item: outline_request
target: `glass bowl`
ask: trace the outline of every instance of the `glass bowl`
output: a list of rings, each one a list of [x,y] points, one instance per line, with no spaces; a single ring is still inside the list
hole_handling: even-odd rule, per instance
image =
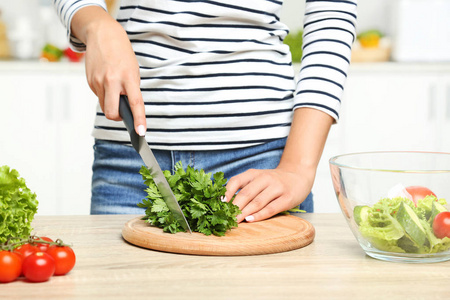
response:
[[[440,238],[436,237],[433,227],[435,216],[441,212],[449,210],[450,192],[450,153],[422,152],[397,152],[373,152],[346,154],[333,157],[329,160],[331,175],[336,196],[343,214],[350,228],[363,250],[371,257],[388,261],[417,263],[436,262],[450,260],[450,238],[446,237]],[[441,237],[441,232],[445,225],[436,222],[435,226],[436,234]]]

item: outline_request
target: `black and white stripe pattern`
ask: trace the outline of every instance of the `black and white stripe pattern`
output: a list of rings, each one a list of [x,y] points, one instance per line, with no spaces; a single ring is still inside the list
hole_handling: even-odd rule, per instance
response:
[[[289,30],[279,19],[282,1],[268,0],[122,0],[117,19],[128,34],[141,67],[141,88],[146,107],[148,131],[146,137],[153,148],[176,150],[202,150],[221,149],[250,146],[287,136],[294,108],[311,107],[322,110],[337,119],[342,93],[350,58],[351,47],[355,34],[356,12],[356,1],[307,0],[304,24],[304,55],[300,73],[296,84],[288,47],[281,42]],[[121,122],[108,121],[102,112],[98,110],[93,135],[97,138],[125,142],[130,140]],[[104,5],[101,0],[55,0],[55,7],[64,24],[69,28],[71,17],[77,9],[86,5]],[[84,50],[85,46],[68,32],[72,45],[75,49]]]
[[[355,39],[356,7],[356,1],[332,0],[306,0],[304,26],[303,53],[302,65],[297,86],[294,107],[312,107],[328,113],[337,120],[344,85],[350,60],[351,46]]]

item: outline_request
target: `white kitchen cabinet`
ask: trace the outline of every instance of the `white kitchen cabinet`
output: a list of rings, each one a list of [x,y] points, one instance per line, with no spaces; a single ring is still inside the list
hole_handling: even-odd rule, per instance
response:
[[[385,150],[426,150],[431,151],[436,150],[437,132],[440,110],[437,97],[437,76],[432,72],[420,72],[413,74],[405,70],[395,70],[390,72],[350,72],[347,87],[343,101],[341,132],[344,152],[378,151]]]
[[[17,170],[26,181],[29,188],[36,193],[39,202],[38,213],[42,215],[75,214],[88,214],[90,203],[90,187],[93,139],[91,135],[97,99],[87,85],[83,65],[60,63],[61,64],[4,62],[0,66],[0,89],[3,93],[0,97],[0,165],[7,165]]]
[[[337,125],[333,125],[331,129],[320,161],[318,166],[315,180],[312,192],[313,191],[315,212],[326,213],[339,212],[340,208],[336,199],[329,169],[329,159],[334,156],[343,153],[341,149],[342,148],[342,144],[340,140],[340,127]]]
[[[415,65],[388,63],[369,66],[354,66],[349,73],[343,100],[339,133],[341,142],[341,151],[345,152],[378,151],[450,151],[446,130],[450,128],[450,64],[419,64]]]
[[[438,137],[436,143],[437,144],[436,151],[446,152],[450,152],[450,74],[447,72],[440,72],[438,75],[438,79],[436,84],[434,97],[438,107],[437,111],[438,125],[436,129]]]

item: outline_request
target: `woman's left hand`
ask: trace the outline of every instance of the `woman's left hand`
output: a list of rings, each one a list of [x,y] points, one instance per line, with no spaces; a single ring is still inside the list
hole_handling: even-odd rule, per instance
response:
[[[310,192],[314,181],[315,171],[296,172],[282,167],[278,167],[275,169],[268,169],[264,170],[252,169],[231,178],[227,185],[226,199],[230,200],[236,194],[233,203],[240,207],[242,212],[237,218],[238,223],[244,220],[251,222],[263,220],[279,213],[293,208],[297,206],[306,199]]]
[[[226,186],[227,190],[225,196],[228,202],[236,194],[233,203],[239,207],[243,213],[236,218],[238,222],[245,220],[249,222],[264,220],[282,212],[293,208],[305,200],[311,191],[314,182],[316,171],[333,119],[325,113],[311,108],[300,108],[295,110],[290,132],[285,148],[277,168],[263,170],[251,169],[231,178]]]

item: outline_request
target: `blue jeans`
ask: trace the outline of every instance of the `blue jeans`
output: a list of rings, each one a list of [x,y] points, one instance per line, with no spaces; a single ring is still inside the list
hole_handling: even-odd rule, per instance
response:
[[[91,207],[91,214],[144,214],[145,210],[136,206],[147,196],[145,191],[146,187],[139,172],[143,162],[138,153],[130,146],[102,140],[95,140],[94,154]],[[285,145],[286,139],[280,139],[269,143],[240,149],[205,151],[178,151],[152,150],[162,170],[173,170],[176,163],[180,160],[185,168],[188,164],[195,169],[202,169],[208,173],[224,172],[226,178],[230,178],[251,168],[260,169],[274,169],[278,164]],[[308,212],[313,212],[313,202],[311,193],[299,207]]]

